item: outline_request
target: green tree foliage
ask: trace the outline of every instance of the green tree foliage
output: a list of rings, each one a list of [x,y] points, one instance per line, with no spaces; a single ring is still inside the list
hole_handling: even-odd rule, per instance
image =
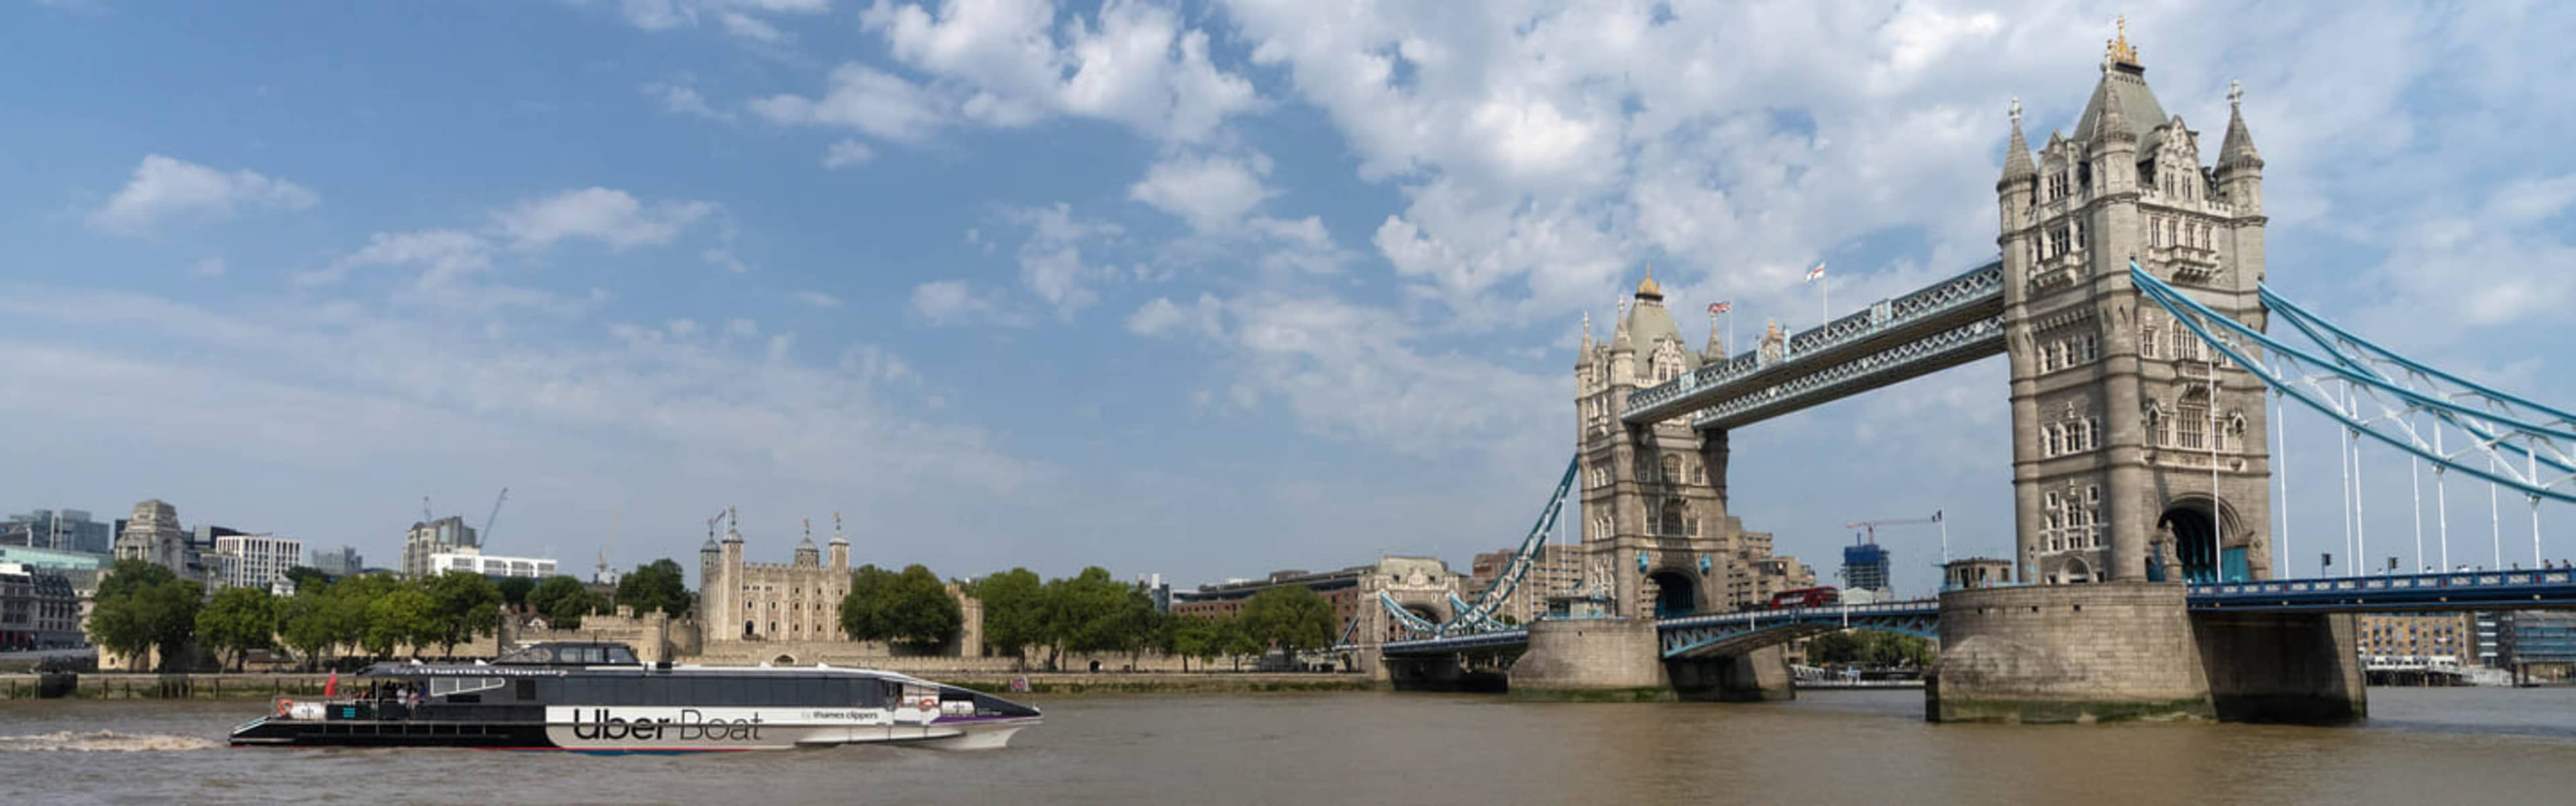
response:
[[[1223,654],[1223,626],[1218,620],[1192,616],[1176,616],[1166,620],[1163,632],[1166,637],[1164,651],[1182,659],[1184,671],[1188,671],[1188,660],[1195,657],[1204,663],[1211,663]]]
[[[496,586],[502,596],[503,603],[513,608],[526,604],[530,593],[538,584],[536,579],[528,577],[507,577],[496,582]]]
[[[1093,653],[1124,651],[1147,636],[1137,633],[1139,626],[1132,608],[1135,587],[1117,582],[1105,569],[1089,566],[1074,577],[1049,581],[1045,587],[1043,628],[1049,650],[1047,666],[1055,669],[1063,652]]]
[[[328,592],[320,589],[299,588],[297,595],[277,603],[280,613],[281,635],[286,645],[302,657],[308,669],[313,667],[337,644],[336,603]]]
[[[1322,649],[1328,647],[1333,637],[1334,621],[1331,606],[1311,590],[1301,586],[1280,585],[1263,590],[1246,603],[1241,614],[1247,634],[1268,646],[1292,652]]]
[[[473,640],[478,635],[491,634],[497,630],[502,593],[493,580],[480,574],[461,571],[453,571],[420,581],[419,586],[432,602],[427,624],[422,627],[422,633],[434,636],[444,655],[453,656],[455,645]]]
[[[963,624],[962,609],[946,588],[946,584],[926,567],[914,564],[895,574],[868,564],[853,574],[851,589],[840,604],[839,613],[843,629],[853,640],[876,640],[906,644],[919,648],[935,647],[956,637]]]
[[[1260,655],[1266,648],[1264,641],[1252,634],[1245,618],[1236,617],[1222,620],[1216,624],[1214,647],[1218,655],[1231,659],[1235,670],[1240,671],[1243,657]]]
[[[361,645],[373,655],[379,657],[390,656],[398,646],[408,645],[415,648],[433,642],[439,638],[435,625],[435,602],[431,595],[417,586],[397,585],[392,591],[367,603],[365,607],[365,625]]]
[[[1024,568],[1014,568],[1009,571],[992,574],[977,582],[970,591],[982,604],[984,642],[1001,654],[1013,657],[1024,657],[1027,647],[1047,644],[1045,584],[1038,575]]]
[[[217,591],[211,601],[196,614],[195,631],[208,648],[231,656],[233,669],[240,670],[248,650],[273,648],[278,630],[279,604],[266,589],[252,587],[227,587]]]
[[[530,607],[544,615],[551,626],[557,629],[578,629],[582,618],[596,609],[595,597],[576,579],[570,576],[558,575],[541,580],[528,594],[527,602]]]
[[[101,646],[134,658],[146,649],[158,649],[161,665],[166,669],[194,636],[203,589],[199,583],[179,579],[166,568],[141,560],[120,560],[100,583],[87,626],[92,638]]]
[[[1822,635],[1810,640],[1807,646],[1807,656],[1810,663],[1821,665],[1893,666],[1927,667],[1936,659],[1928,640],[1879,630],[1858,629]]]
[[[318,569],[306,566],[296,566],[287,570],[284,575],[289,579],[299,594],[307,590],[319,591],[331,585],[331,578]]]
[[[644,565],[621,578],[615,590],[615,604],[632,607],[637,617],[658,609],[674,619],[687,614],[694,600],[686,586],[682,567],[673,560],[666,558]]]

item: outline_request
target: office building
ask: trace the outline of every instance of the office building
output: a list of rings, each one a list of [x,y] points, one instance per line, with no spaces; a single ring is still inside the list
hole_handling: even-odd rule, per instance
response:
[[[209,564],[209,580],[219,587],[253,587],[272,588],[286,578],[286,572],[300,563],[303,551],[302,541],[269,535],[231,534],[214,538],[214,550],[206,555],[214,559]]]
[[[483,554],[479,548],[469,546],[432,554],[425,560],[426,576],[455,571],[477,573],[490,577],[520,577],[541,578],[555,576],[557,561],[549,558],[512,557]]]
[[[420,576],[435,573],[430,558],[434,555],[453,552],[463,548],[480,549],[479,539],[475,529],[466,525],[460,516],[451,516],[424,522],[417,522],[411,526],[406,535],[400,572],[406,576]]]

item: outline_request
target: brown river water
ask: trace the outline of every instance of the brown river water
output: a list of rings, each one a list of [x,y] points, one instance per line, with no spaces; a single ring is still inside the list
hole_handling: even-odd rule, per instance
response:
[[[2576,689],[2372,689],[2372,721],[2351,729],[2231,725],[1983,726],[1925,724],[1919,691],[1807,692],[1793,704],[1515,704],[1494,696],[1369,693],[1224,696],[1099,696],[1039,698],[1048,718],[1002,751],[952,752],[890,747],[677,756],[621,756],[456,750],[291,750],[223,748],[222,735],[264,702],[0,702],[0,805],[265,803],[676,804],[723,806],[811,803],[940,804],[1848,804],[2418,804],[2576,804]]]

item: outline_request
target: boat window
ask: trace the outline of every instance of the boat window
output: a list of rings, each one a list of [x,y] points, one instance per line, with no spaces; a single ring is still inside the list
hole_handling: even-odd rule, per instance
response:
[[[884,707],[886,703],[885,690],[881,681],[871,678],[855,678],[850,680],[851,694],[847,701],[858,707]]]
[[[726,706],[735,704],[724,686],[724,680],[712,676],[692,677],[687,681],[689,694],[686,704],[709,706]]]
[[[633,664],[637,662],[636,658],[628,648],[623,646],[612,646],[607,648],[607,662],[615,664]]]
[[[445,696],[463,693],[477,692],[500,687],[502,683],[502,678],[474,677],[436,677],[429,680],[429,691],[432,696]]]
[[[828,704],[825,679],[817,677],[803,677],[795,680],[793,698],[789,704],[809,706]]]
[[[648,702],[644,697],[644,682],[640,677],[613,678],[609,682],[611,693],[607,700],[608,705],[640,705]]]
[[[523,701],[537,701],[536,680],[532,679],[520,679],[515,681],[515,691],[516,699]]]

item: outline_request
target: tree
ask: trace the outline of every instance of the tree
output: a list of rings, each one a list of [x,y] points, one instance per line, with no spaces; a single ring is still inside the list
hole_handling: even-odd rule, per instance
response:
[[[546,623],[562,631],[582,627],[582,616],[590,612],[590,590],[582,586],[582,580],[556,574],[556,577],[548,577],[528,591],[528,607],[539,613],[546,613]]]
[[[1195,616],[1176,616],[1165,621],[1165,651],[1182,659],[1185,673],[1189,658],[1197,658],[1208,664],[1222,654],[1222,628],[1217,620]]]
[[[923,565],[910,565],[897,575],[869,565],[854,574],[851,591],[845,596],[838,609],[844,631],[854,640],[876,640],[907,644],[922,649],[932,648],[956,637],[963,624],[962,609],[946,588],[946,583]]]
[[[299,588],[297,595],[278,603],[282,636],[286,645],[299,653],[309,670],[321,660],[322,656],[337,644],[338,626],[334,623],[338,615],[333,597],[325,590]]]
[[[390,656],[396,647],[407,645],[415,649],[439,638],[434,616],[435,603],[431,595],[416,585],[402,585],[366,604],[366,626],[361,645],[376,657]]]
[[[379,573],[349,577],[333,584],[327,591],[327,615],[325,619],[333,646],[364,648],[376,617],[372,607],[375,602],[404,586],[403,582],[388,574]]]
[[[1217,622],[1215,632],[1214,647],[1216,654],[1233,659],[1234,671],[1241,671],[1241,658],[1250,655],[1257,655],[1265,650],[1264,642],[1252,635],[1245,620],[1238,616]]]
[[[498,580],[496,586],[502,596],[503,603],[508,606],[516,607],[526,605],[530,592],[537,586],[537,580],[529,577],[514,577]]]
[[[1087,567],[1075,577],[1049,581],[1044,590],[1044,632],[1049,642],[1048,668],[1055,668],[1063,652],[1090,653],[1122,651],[1141,637],[1133,633],[1138,627],[1128,606],[1134,587],[1117,582],[1104,568]]]
[[[195,631],[207,647],[218,652],[231,654],[233,669],[240,671],[249,650],[274,647],[278,624],[278,606],[266,589],[251,587],[227,587],[217,591],[211,601],[196,613]]]
[[[475,636],[495,632],[499,616],[499,608],[503,598],[498,586],[493,580],[480,574],[462,571],[451,571],[424,581],[422,587],[432,603],[429,615],[428,631],[442,647],[442,655],[453,656],[455,645],[472,640]]]
[[[1809,662],[1824,665],[1904,666],[1928,667],[1935,658],[1929,643],[1925,639],[1879,630],[1857,629],[1819,636],[1809,641],[1806,649]]]
[[[670,617],[679,618],[687,613],[694,599],[686,587],[682,567],[675,561],[665,558],[644,565],[620,579],[615,591],[615,600],[618,605],[630,606],[638,617],[654,610],[660,610]]]
[[[284,575],[293,585],[296,592],[300,593],[307,590],[319,591],[328,587],[332,581],[331,577],[318,569],[307,566],[295,566],[287,570]]]
[[[158,650],[160,667],[167,668],[194,636],[197,614],[204,590],[199,583],[179,579],[169,569],[141,560],[119,560],[94,595],[88,629],[97,643],[119,653],[138,658],[145,649]]]
[[[1048,644],[1045,593],[1045,583],[1034,573],[1024,568],[1014,568],[1009,571],[992,574],[976,583],[970,591],[982,604],[984,642],[1001,654],[1024,659],[1027,646]]]
[[[1333,638],[1334,621],[1331,606],[1311,590],[1301,586],[1280,585],[1263,590],[1246,603],[1241,613],[1247,634],[1266,645],[1288,652],[1292,656],[1300,651],[1328,648]]]

